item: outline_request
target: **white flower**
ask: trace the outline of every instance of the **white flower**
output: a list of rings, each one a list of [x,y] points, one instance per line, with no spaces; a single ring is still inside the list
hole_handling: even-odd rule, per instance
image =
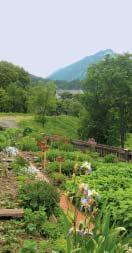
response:
[[[97,193],[95,190],[94,190],[91,191],[93,197],[99,197],[98,191]]]

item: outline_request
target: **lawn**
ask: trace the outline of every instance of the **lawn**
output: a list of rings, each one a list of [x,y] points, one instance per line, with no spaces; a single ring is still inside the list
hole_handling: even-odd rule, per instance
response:
[[[0,120],[14,120],[19,124],[22,129],[29,127],[33,129],[34,131],[39,132],[41,132],[40,131],[50,135],[54,134],[59,135],[65,136],[68,138],[73,139],[78,138],[77,129],[78,129],[79,119],[76,117],[63,115],[59,116],[51,116],[47,117],[46,123],[45,123],[44,127],[39,123],[34,120],[34,116],[33,116],[29,114],[12,114],[14,113],[7,114],[1,113],[0,116]]]
[[[68,138],[73,139],[77,138],[77,132],[79,121],[79,119],[75,117],[62,115],[57,117],[53,116],[47,117],[47,120],[44,126],[44,127],[39,123],[35,121],[33,117],[32,118],[28,118],[31,116],[27,116],[27,118],[21,120],[20,122],[20,126],[23,128],[29,127],[33,129],[33,130],[37,132],[40,131],[46,134],[53,135],[53,134],[58,135],[66,136]]]

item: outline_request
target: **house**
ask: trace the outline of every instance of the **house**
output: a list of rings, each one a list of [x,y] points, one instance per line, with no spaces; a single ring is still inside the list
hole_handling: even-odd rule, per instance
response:
[[[56,98],[59,99],[60,99],[62,94],[64,93],[68,93],[74,95],[83,94],[83,90],[79,89],[81,90],[67,90],[60,89],[56,90]]]

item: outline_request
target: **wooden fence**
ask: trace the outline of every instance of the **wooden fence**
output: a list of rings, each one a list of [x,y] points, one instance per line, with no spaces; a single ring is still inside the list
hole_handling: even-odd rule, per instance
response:
[[[83,150],[88,150],[97,152],[101,155],[99,156],[104,156],[108,154],[116,154],[119,160],[122,161],[127,161],[132,162],[132,150],[125,149],[121,148],[99,144],[95,144],[95,145],[89,143],[85,141],[77,140],[72,140],[71,142],[75,147],[75,148]]]

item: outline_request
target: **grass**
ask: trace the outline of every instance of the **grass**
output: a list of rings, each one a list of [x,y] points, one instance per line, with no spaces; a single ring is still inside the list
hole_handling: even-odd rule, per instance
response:
[[[41,132],[40,131],[46,134],[52,135],[54,134],[64,136],[71,139],[75,139],[79,136],[77,136],[77,131],[79,120],[78,118],[70,116],[61,115],[61,116],[54,117],[56,116],[47,117],[47,120],[44,127],[39,123],[35,121],[33,117],[29,116],[25,117],[25,119],[22,118],[20,121],[20,124],[22,128],[30,127],[31,128],[35,131],[37,132]]]
[[[66,138],[74,139],[78,138],[77,132],[79,121],[80,120],[76,117],[63,115],[59,116],[48,116],[44,127],[39,123],[34,120],[34,116],[30,115],[32,114],[14,113],[16,114],[10,113],[0,113],[0,120],[14,120],[21,125],[19,126],[24,129],[24,128],[29,127],[33,129],[34,131],[39,132],[44,132],[45,134],[54,135],[52,134],[60,135],[68,137]]]
[[[7,120],[5,119],[10,120],[14,120],[19,123],[20,122],[25,119],[29,120],[33,118],[33,116],[29,114],[19,113],[0,113],[0,120]]]

